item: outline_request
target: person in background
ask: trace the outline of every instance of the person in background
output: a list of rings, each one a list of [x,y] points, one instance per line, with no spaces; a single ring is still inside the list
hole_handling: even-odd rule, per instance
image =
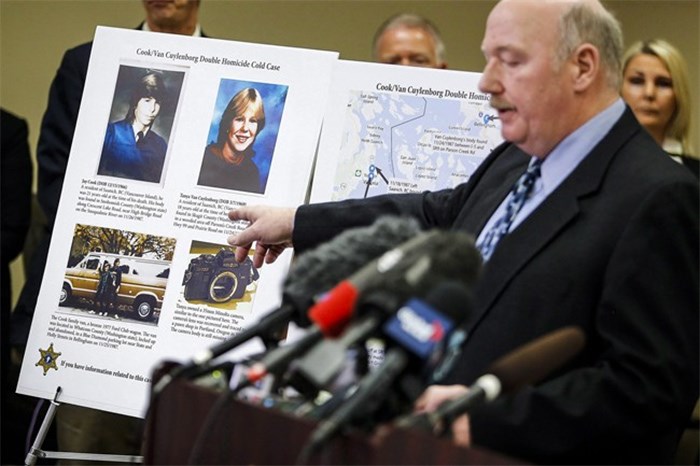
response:
[[[37,148],[38,179],[37,194],[40,206],[46,216],[45,232],[31,259],[26,281],[12,316],[10,341],[19,361],[26,345],[39,292],[67,165],[86,78],[92,42],[88,42],[66,51],[50,88],[47,108],[43,117]],[[61,451],[123,454],[139,455],[142,438],[143,420],[131,417],[65,404],[57,410],[56,419],[58,447]],[[159,33],[170,33],[205,37],[199,22],[200,0],[142,0],[146,18],[137,29]]]
[[[28,126],[25,120],[0,108],[0,134],[1,140],[0,151],[1,171],[2,181],[0,185],[2,202],[1,219],[2,226],[1,243],[1,264],[0,277],[2,285],[0,298],[2,309],[2,317],[3,373],[8,366],[4,364],[6,354],[4,350],[8,342],[9,319],[12,305],[10,271],[10,263],[18,257],[23,249],[30,223],[31,201],[31,190],[33,169],[28,141]]]
[[[623,58],[623,72],[622,97],[632,109],[636,117],[658,143],[676,160],[692,171],[696,177],[700,178],[700,161],[691,146],[690,133],[693,100],[690,91],[690,83],[686,62],[678,50],[664,39],[635,42],[627,51]]]
[[[92,42],[88,42],[66,51],[50,89],[47,109],[43,118],[37,148],[38,175],[37,194],[41,208],[46,216],[44,239],[38,246],[28,271],[29,275],[13,315],[13,332],[11,339],[14,346],[22,347],[26,342],[43,274],[43,269],[48,251],[49,242],[57,210],[86,77]],[[176,0],[168,2],[156,0],[143,0],[146,17],[137,29],[148,31],[206,37],[202,30],[198,20],[200,0]]]
[[[504,143],[494,149],[466,182],[453,189],[411,194],[395,194],[287,208],[248,205],[229,211],[230,220],[248,222],[244,229],[228,239],[242,262],[254,245],[253,265],[274,262],[287,246],[301,254],[351,227],[369,225],[384,215],[410,215],[426,229],[458,230],[473,235],[485,262],[480,279],[471,290],[474,296],[469,337],[445,384],[430,386],[416,404],[416,410],[433,410],[443,402],[461,394],[500,357],[533,340],[567,326],[579,327],[586,336],[586,346],[576,357],[541,382],[473,408],[453,423],[453,435],[459,444],[485,447],[534,464],[671,464],[680,435],[688,421],[699,392],[700,224],[700,185],[687,170],[671,160],[639,123],[619,95],[622,73],[623,37],[618,22],[598,0],[502,0],[490,11],[481,48],[487,61],[479,85],[499,117]]]
[[[0,340],[2,358],[0,362],[2,390],[2,424],[0,428],[2,433],[1,464],[23,464],[25,450],[20,446],[24,444],[24,434],[29,424],[27,419],[19,420],[23,407],[27,406],[28,398],[14,393],[18,367],[11,363],[11,347],[9,342],[12,305],[12,293],[10,264],[22,253],[31,220],[30,216],[32,195],[31,191],[33,170],[28,139],[28,126],[26,120],[0,108],[0,199],[2,199],[1,218],[0,287]]]
[[[205,150],[198,182],[199,185],[244,191],[255,193],[262,193],[259,169],[252,159],[256,155],[253,146],[256,138],[265,126],[265,114],[263,101],[259,92],[253,88],[245,88],[236,93],[231,99],[222,115],[219,125],[217,141],[208,145]]]
[[[382,24],[376,33],[373,42],[373,56],[375,61],[383,63],[444,69],[447,67],[445,46],[438,30],[430,21],[416,14],[408,13],[402,13],[391,17]]]

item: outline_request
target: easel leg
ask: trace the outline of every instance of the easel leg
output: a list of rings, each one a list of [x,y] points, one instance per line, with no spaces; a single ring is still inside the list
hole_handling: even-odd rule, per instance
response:
[[[137,464],[143,463],[143,456],[103,454],[85,453],[43,451],[41,447],[55,416],[56,410],[60,404],[58,401],[58,397],[61,392],[61,387],[58,387],[55,395],[42,422],[41,426],[32,446],[25,459],[25,466],[35,466],[38,458],[68,459],[92,462],[98,461],[111,462],[117,462]]]
[[[57,400],[62,388],[58,386],[56,392],[52,401],[51,399],[50,405],[43,420],[40,428],[30,450],[27,454],[25,461],[25,466],[35,466],[38,457],[44,457],[45,455],[41,448],[48,431],[55,416],[55,412],[59,404]]]

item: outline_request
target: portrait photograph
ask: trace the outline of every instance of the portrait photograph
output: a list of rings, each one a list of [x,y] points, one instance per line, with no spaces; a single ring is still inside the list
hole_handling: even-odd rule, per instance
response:
[[[120,65],[111,108],[109,121],[106,130],[97,173],[99,175],[156,183],[161,182],[176,111],[185,75],[185,71],[179,71]]]
[[[272,161],[287,93],[288,86],[274,84],[222,79],[219,87],[197,184],[203,186],[264,195]]]

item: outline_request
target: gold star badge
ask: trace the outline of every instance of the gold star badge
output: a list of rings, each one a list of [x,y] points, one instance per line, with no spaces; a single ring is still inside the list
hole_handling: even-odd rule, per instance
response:
[[[40,360],[34,366],[41,366],[44,372],[43,375],[45,376],[50,368],[54,368],[52,369],[58,370],[56,363],[57,358],[62,354],[54,351],[53,344],[52,342],[49,347],[45,350],[39,349],[41,356]]]

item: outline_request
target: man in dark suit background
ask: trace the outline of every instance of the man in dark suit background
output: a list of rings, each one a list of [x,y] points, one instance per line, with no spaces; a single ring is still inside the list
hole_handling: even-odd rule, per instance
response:
[[[586,333],[587,344],[581,355],[542,383],[473,410],[453,425],[455,438],[461,445],[480,445],[536,463],[583,464],[670,464],[681,432],[698,396],[699,222],[700,194],[694,177],[663,153],[619,98],[622,34],[615,18],[596,0],[545,2],[538,0],[501,0],[490,13],[482,46],[487,62],[479,86],[498,113],[505,143],[495,149],[466,183],[454,189],[285,208],[247,206],[229,212],[229,219],[250,222],[247,228],[229,239],[241,261],[255,243],[254,266],[273,262],[287,246],[301,252],[322,243],[347,228],[370,224],[381,215],[399,214],[415,216],[425,228],[459,229],[474,235],[486,261],[481,279],[474,290],[475,300],[469,337],[448,386],[432,386],[415,404],[418,410],[432,410],[445,400],[466,392],[468,387],[496,358],[538,337],[565,326],[576,325]],[[517,196],[510,192],[526,169],[533,174],[532,192],[498,243],[490,243],[492,228],[510,224],[501,219]]]
[[[43,118],[37,148],[38,180],[37,191],[38,200],[47,220],[43,237],[33,254],[26,282],[12,316],[11,344],[20,352],[24,350],[39,292],[67,165],[86,77],[92,43],[88,42],[66,51],[50,89],[47,109]],[[63,404],[57,411],[58,441],[60,451],[125,454],[139,454],[142,420],[124,416]],[[200,0],[176,0],[169,2],[153,0],[142,0],[147,18],[138,28],[147,31],[199,36],[203,36],[198,17]]]
[[[1,219],[0,296],[0,342],[2,346],[0,368],[2,372],[2,455],[0,463],[4,464],[21,463],[25,457],[14,445],[24,444],[24,431],[29,423],[22,424],[23,429],[16,429],[17,424],[13,424],[16,414],[22,411],[22,401],[14,393],[17,374],[13,373],[17,367],[11,365],[9,336],[10,332],[9,322],[12,306],[10,263],[19,256],[23,249],[30,224],[32,175],[33,170],[28,139],[28,126],[25,120],[0,108],[0,177],[0,199],[2,199]]]

